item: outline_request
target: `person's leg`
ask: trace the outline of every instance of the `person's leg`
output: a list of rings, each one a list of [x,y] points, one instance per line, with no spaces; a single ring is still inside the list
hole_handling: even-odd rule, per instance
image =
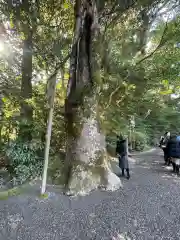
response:
[[[164,158],[165,164],[166,166],[166,155],[165,157],[166,153],[165,155],[165,149],[163,147]]]
[[[167,150],[168,149],[164,148],[164,157],[165,165],[168,165],[168,157]]]
[[[174,162],[172,162],[173,170],[173,172],[176,172],[176,166]]]
[[[165,162],[165,165],[168,165],[168,158],[166,154],[165,154],[164,158]]]
[[[122,172],[122,176],[124,176],[124,169],[122,165],[122,158],[123,157],[119,156],[119,168],[120,168]]]
[[[176,165],[176,173],[179,174],[179,165]]]
[[[127,175],[127,179],[131,178],[130,177],[129,168],[126,169]]]
[[[170,166],[171,162],[171,158],[168,157],[167,160],[167,165]]]

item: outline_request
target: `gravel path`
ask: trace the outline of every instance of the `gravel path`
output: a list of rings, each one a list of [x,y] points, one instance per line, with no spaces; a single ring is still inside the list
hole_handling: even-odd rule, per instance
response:
[[[71,198],[61,195],[52,194],[49,199],[40,200],[32,196],[18,196],[10,198],[5,201],[0,201],[0,240],[94,240],[121,240],[125,239],[132,240],[158,240],[162,239],[167,240],[180,240],[180,177],[176,177],[170,170],[163,167],[163,158],[157,150],[136,156],[136,163],[131,163],[131,174],[132,176],[130,180],[123,179],[123,188],[115,192],[104,192],[96,191],[85,197]]]

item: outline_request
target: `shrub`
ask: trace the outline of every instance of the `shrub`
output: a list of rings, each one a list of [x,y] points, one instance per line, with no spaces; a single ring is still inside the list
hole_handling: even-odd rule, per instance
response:
[[[10,172],[11,176],[13,179],[14,185],[16,185],[21,184],[38,176],[41,174],[43,165],[43,148],[42,144],[38,142],[24,143],[17,141],[15,141],[10,143],[8,147],[4,150],[6,150],[6,155],[8,159],[8,169]]]
[[[134,150],[139,151],[140,151],[144,150],[147,145],[147,135],[145,133],[141,132],[136,132],[135,131],[134,136],[133,138],[135,142],[134,146]]]

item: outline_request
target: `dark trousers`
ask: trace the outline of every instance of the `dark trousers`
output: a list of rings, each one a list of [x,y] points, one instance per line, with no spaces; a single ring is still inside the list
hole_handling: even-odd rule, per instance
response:
[[[127,176],[128,180],[130,177],[129,168],[126,169]],[[125,169],[123,167],[122,172],[122,176],[126,175],[124,173]]]
[[[170,165],[170,161],[167,153],[167,148],[163,148],[164,156],[164,158],[165,164]]]
[[[173,171],[173,172],[179,174],[179,166],[178,166],[173,162],[172,161]]]
[[[127,159],[126,159],[124,155],[119,155],[119,167],[121,168],[122,172],[122,176],[126,175],[124,174],[126,169],[127,176],[127,180],[128,179],[130,178],[129,167],[128,162],[125,162],[129,160]]]

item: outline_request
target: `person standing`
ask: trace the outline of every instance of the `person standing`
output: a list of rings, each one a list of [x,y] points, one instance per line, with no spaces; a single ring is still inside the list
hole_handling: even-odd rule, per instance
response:
[[[159,145],[162,149],[164,153],[164,157],[165,165],[170,165],[170,163],[169,158],[167,153],[168,153],[167,149],[167,145],[170,138],[170,132],[166,132],[162,138],[161,136],[160,144]]]
[[[121,168],[122,172],[122,176],[125,176],[125,169],[127,174],[127,179],[131,178],[130,177],[129,166],[128,159],[128,155],[127,140],[122,137],[122,134],[121,136],[117,136],[116,151],[117,156],[118,154],[119,162],[119,167]]]
[[[168,155],[168,151],[167,146],[170,139],[170,132],[166,132],[164,136],[164,141],[163,142],[164,146],[163,150],[164,152],[164,156],[165,164],[169,166],[170,164],[169,158]]]
[[[171,159],[172,164],[173,168],[174,173],[175,172],[179,172],[179,167],[180,151],[180,136],[173,136],[175,137],[171,137],[168,142],[167,147],[167,156],[170,160]]]

